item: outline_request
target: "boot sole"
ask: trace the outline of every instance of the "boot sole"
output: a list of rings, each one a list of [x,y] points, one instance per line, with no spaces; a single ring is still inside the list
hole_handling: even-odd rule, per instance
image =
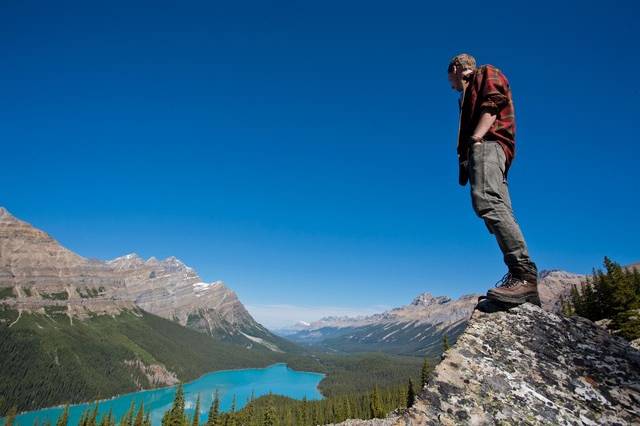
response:
[[[518,297],[511,297],[503,295],[497,295],[490,292],[487,294],[487,298],[496,301],[507,304],[518,305],[523,304],[528,302],[541,307],[541,303],[538,294],[529,294],[524,296]]]

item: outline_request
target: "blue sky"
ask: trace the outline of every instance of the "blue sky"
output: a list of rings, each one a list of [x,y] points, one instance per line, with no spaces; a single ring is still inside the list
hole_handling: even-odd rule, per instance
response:
[[[404,304],[423,291],[453,296],[484,291],[505,273],[498,246],[471,209],[468,188],[458,187],[456,158],[457,94],[447,85],[446,66],[450,57],[463,50],[502,69],[511,82],[517,117],[517,156],[509,176],[514,208],[538,268],[588,272],[607,255],[624,264],[640,260],[638,214],[638,71],[640,63],[635,26],[639,10],[635,2],[543,2],[501,5],[497,11],[464,2],[457,8],[425,2],[234,2],[234,6],[202,2],[4,2],[0,6],[0,131],[2,150],[0,203],[17,216],[47,231],[66,246],[84,256],[105,259],[131,252],[160,258],[175,255],[198,270],[205,281],[223,279],[264,323],[271,325],[333,313],[368,312]]]

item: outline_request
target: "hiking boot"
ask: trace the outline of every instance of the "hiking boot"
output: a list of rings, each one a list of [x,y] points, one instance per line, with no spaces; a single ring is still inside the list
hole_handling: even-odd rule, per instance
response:
[[[496,287],[491,289],[487,292],[487,298],[493,300],[508,304],[517,305],[529,302],[541,307],[537,289],[537,276],[532,274],[528,274],[518,277],[508,271],[496,285]]]

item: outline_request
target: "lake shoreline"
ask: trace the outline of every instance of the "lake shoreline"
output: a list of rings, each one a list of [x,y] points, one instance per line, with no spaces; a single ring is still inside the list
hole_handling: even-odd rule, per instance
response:
[[[78,402],[70,404],[63,404],[38,408],[17,413],[16,417],[36,411],[52,409],[63,409],[68,405],[70,408],[76,406],[85,405],[94,406],[104,402],[108,402],[118,398],[124,397],[135,394],[142,394],[167,389],[175,388],[177,384],[174,385],[143,389],[114,395],[110,397],[91,401]],[[198,381],[210,375],[227,372],[237,372],[255,370],[265,370],[280,365],[284,365],[289,370],[299,373],[311,374],[326,377],[326,374],[312,371],[300,371],[292,369],[286,362],[275,362],[263,367],[252,367],[232,369],[215,370],[204,373],[197,377],[187,382],[181,382],[184,386]],[[324,399],[325,397],[318,387],[320,380],[316,386],[319,393],[320,393]],[[4,420],[4,417],[0,417],[0,420]]]

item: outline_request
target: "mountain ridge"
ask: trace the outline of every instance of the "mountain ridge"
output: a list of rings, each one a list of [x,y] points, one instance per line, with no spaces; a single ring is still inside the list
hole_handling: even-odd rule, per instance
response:
[[[127,309],[139,308],[218,338],[243,344],[248,347],[259,345],[280,352],[288,343],[274,335],[252,317],[233,291],[221,280],[205,284],[195,270],[173,256],[161,260],[151,257],[145,260],[133,252],[107,261],[85,258],[64,247],[47,233],[11,215],[6,208],[0,206],[0,304],[22,311],[45,314],[52,309],[65,312],[71,318],[85,319],[92,315],[115,315]]]
[[[442,340],[446,334],[450,343],[455,342],[456,338],[464,329],[481,294],[465,294],[454,300],[448,296],[435,296],[429,292],[423,292],[414,297],[408,304],[370,315],[353,317],[345,316],[330,316],[305,324],[299,323],[295,326],[282,332],[287,338],[299,344],[319,347],[332,352],[356,352],[377,350],[394,354],[438,357],[442,347]],[[561,300],[568,299],[573,286],[579,287],[586,281],[587,275],[579,274],[556,269],[542,271],[539,275],[539,292],[543,308],[552,312],[559,312],[561,308]]]

